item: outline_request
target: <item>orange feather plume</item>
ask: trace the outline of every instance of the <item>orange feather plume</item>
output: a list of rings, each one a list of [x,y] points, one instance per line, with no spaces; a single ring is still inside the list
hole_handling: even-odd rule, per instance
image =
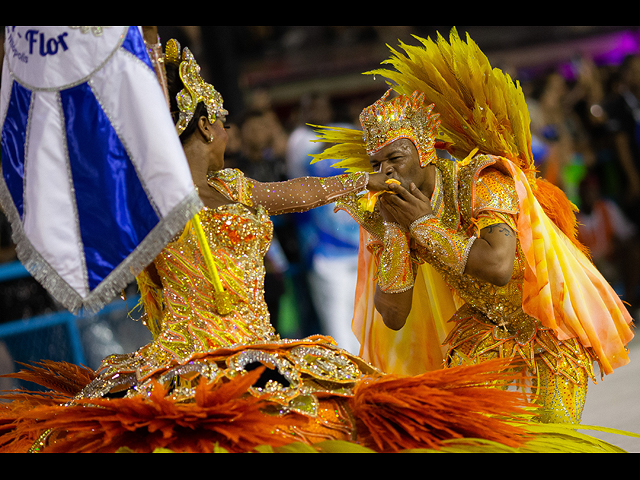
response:
[[[521,446],[530,438],[524,427],[516,424],[515,419],[531,418],[530,406],[523,394],[498,388],[487,388],[487,385],[505,385],[510,382],[522,380],[521,376],[505,369],[506,363],[503,359],[476,365],[446,369],[412,377],[388,375],[366,382],[358,386],[350,403],[353,413],[358,422],[358,438],[364,445],[377,451],[392,452],[420,448],[440,448],[447,440],[465,438],[480,438],[515,447]]]
[[[43,405],[28,409],[0,409],[0,430],[4,426],[4,434],[0,436],[0,452],[26,451],[43,431],[51,429],[59,434],[47,448],[47,452],[88,453],[103,453],[116,452],[120,449],[142,453],[163,449],[179,452],[212,452],[219,446],[230,452],[245,452],[263,444],[279,446],[291,441],[276,432],[306,419],[295,414],[284,417],[271,416],[262,412],[263,400],[245,393],[262,372],[260,368],[248,374],[236,377],[228,382],[213,384],[200,383],[196,389],[195,401],[182,403],[172,400],[163,387],[157,383],[149,397],[98,399],[82,399],[64,407],[57,405]]]

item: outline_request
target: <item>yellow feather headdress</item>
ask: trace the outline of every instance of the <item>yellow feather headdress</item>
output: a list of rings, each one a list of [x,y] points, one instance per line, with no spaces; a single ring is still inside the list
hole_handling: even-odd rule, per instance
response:
[[[514,162],[526,172],[533,171],[534,165],[531,149],[530,119],[523,91],[517,83],[499,69],[491,67],[487,58],[474,41],[467,34],[467,42],[462,41],[455,28],[451,30],[449,43],[439,34],[436,42],[414,36],[422,45],[416,46],[399,43],[405,54],[389,47],[393,56],[381,63],[392,65],[394,70],[382,68],[364,73],[382,76],[396,93],[409,97],[419,91],[426,104],[435,104],[434,111],[440,115],[437,148],[445,148],[454,158],[463,159],[477,147],[478,152],[502,156]],[[361,131],[342,128],[317,127],[318,141],[335,144],[316,156],[313,161],[328,159],[343,159],[335,167],[350,170],[369,170],[368,161]]]
[[[360,120],[363,130],[363,138],[367,152],[369,156],[399,138],[407,138],[414,143],[418,152],[421,166],[425,166],[436,158],[435,147],[435,131],[439,125],[439,115],[431,113],[435,105],[424,105],[424,95],[417,91],[409,95],[402,95],[392,100],[386,100],[391,91],[387,91],[383,97],[372,105],[364,109],[360,115]]]
[[[434,105],[425,105],[423,93],[415,91],[410,95],[401,95],[392,99],[386,99],[393,90],[389,89],[379,100],[364,109],[360,115],[362,130],[358,130],[341,127],[327,127],[315,126],[318,135],[323,141],[336,144],[315,157],[312,163],[327,158],[341,158],[345,160],[332,166],[353,171],[370,171],[369,156],[399,138],[407,138],[413,142],[418,152],[421,166],[425,166],[436,158],[435,143],[436,132],[439,125],[439,115],[432,112]]]
[[[486,56],[467,33],[466,44],[459,36],[457,30],[452,28],[448,42],[438,33],[437,41],[414,36],[422,46],[410,46],[401,42],[400,46],[407,54],[391,49],[393,56],[382,64],[391,64],[396,70],[382,68],[366,73],[386,77],[388,83],[393,82],[395,92],[406,95],[416,91],[423,92],[426,103],[434,103],[441,118],[441,130],[450,144],[447,149],[455,157],[461,159],[476,147],[483,153],[502,156],[510,160],[526,171],[534,167],[531,148],[530,118],[524,94],[518,82],[497,68],[492,68]]]
[[[518,82],[497,68],[492,68],[486,56],[467,33],[465,43],[458,34],[457,29],[452,28],[448,42],[439,32],[436,41],[413,36],[421,43],[418,47],[399,42],[404,54],[390,47],[392,56],[381,64],[393,65],[393,69],[381,68],[370,71],[365,74],[382,76],[394,92],[408,97],[419,91],[425,104],[435,104],[434,113],[439,114],[440,123],[435,148],[446,150],[455,158],[463,162],[477,153],[504,157],[519,167],[525,174],[537,199],[547,214],[582,251],[587,251],[577,240],[576,208],[558,187],[537,176],[531,146],[530,116],[523,91]],[[316,127],[317,141],[333,144],[314,158],[311,163],[327,159],[340,159],[332,166],[350,171],[371,171],[362,131],[355,129]]]

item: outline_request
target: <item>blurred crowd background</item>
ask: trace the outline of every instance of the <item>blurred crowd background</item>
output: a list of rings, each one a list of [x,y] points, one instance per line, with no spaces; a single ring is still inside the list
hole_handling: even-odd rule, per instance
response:
[[[534,153],[540,174],[563,189],[579,210],[580,238],[590,248],[594,262],[627,303],[634,317],[639,311],[640,266],[640,27],[632,26],[456,26],[462,37],[468,32],[493,64],[521,83],[530,111]],[[314,133],[307,124],[357,126],[359,111],[379,98],[388,88],[382,79],[361,74],[378,66],[400,42],[418,44],[412,35],[435,38],[437,31],[447,38],[451,26],[159,26],[162,41],[175,38],[194,52],[205,78],[222,93],[227,108],[230,139],[227,151],[226,166],[242,169],[246,175],[260,181],[275,181],[305,175],[327,176],[339,173],[326,162],[310,165],[310,156],[322,146],[309,142]],[[350,330],[357,259],[358,230],[353,221],[330,205],[310,212],[274,217],[275,240],[267,258],[266,293],[274,324],[283,337],[297,337],[318,333],[333,335],[342,347],[357,353],[358,346]],[[11,361],[20,355],[14,332],[2,338],[1,326],[54,315],[62,309],[28,276],[14,278],[1,272],[17,262],[6,219],[0,217],[0,373],[12,370]],[[82,337],[87,365],[94,367],[105,354],[130,351],[149,340],[144,328],[132,327],[131,300],[115,315],[86,320]],[[50,359],[57,341],[46,340],[48,351],[28,354]],[[128,291],[135,298],[134,284]]]

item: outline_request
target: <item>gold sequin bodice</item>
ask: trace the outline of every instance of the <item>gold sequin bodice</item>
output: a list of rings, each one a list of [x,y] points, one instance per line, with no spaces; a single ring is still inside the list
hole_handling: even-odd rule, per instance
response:
[[[163,330],[177,329],[186,319],[192,329],[194,325],[203,331],[199,338],[206,338],[206,349],[246,342],[272,339],[274,334],[264,296],[264,256],[270,245],[273,233],[273,226],[267,214],[260,208],[254,213],[241,204],[230,204],[214,210],[204,209],[200,216],[202,226],[217,264],[223,287],[231,294],[233,306],[231,314],[223,316],[216,313],[210,276],[194,233],[189,231],[176,241],[168,245],[154,262],[163,283],[164,301]]]
[[[139,379],[144,379],[172,364],[179,364],[198,354],[244,344],[254,344],[280,340],[271,324],[269,312],[264,297],[264,256],[270,245],[273,233],[273,225],[263,208],[253,210],[241,204],[230,204],[214,209],[205,209],[200,212],[200,221],[212,253],[222,285],[231,298],[231,311],[223,315],[218,313],[211,274],[206,264],[193,227],[189,223],[181,236],[166,246],[154,262],[163,287],[156,293],[156,300],[159,304],[153,342],[139,349],[133,357],[112,356],[104,360],[103,365],[108,367],[108,371],[135,371]],[[151,310],[145,305],[148,316]]]
[[[146,272],[137,279],[144,292],[145,320],[154,340],[131,355],[114,355],[103,360],[102,382],[96,382],[98,392],[103,392],[112,387],[115,378],[125,378],[121,373],[134,373],[138,381],[143,382],[166,369],[185,364],[198,357],[222,350],[280,345],[284,345],[270,322],[270,316],[264,296],[265,258],[273,237],[273,226],[267,207],[281,212],[291,210],[287,205],[295,204],[294,210],[301,208],[297,203],[314,204],[327,203],[337,196],[362,189],[366,183],[366,175],[344,175],[331,179],[305,179],[301,181],[261,184],[248,179],[238,170],[227,169],[209,176],[209,185],[229,198],[229,203],[215,209],[203,209],[198,216],[230,308],[228,313],[219,313],[213,278],[205,260],[194,226],[189,222],[181,235],[166,246],[154,261],[161,287]],[[292,190],[304,187],[304,192],[299,192],[300,202],[296,203]]]
[[[198,382],[222,382],[250,372],[252,365],[262,364],[268,368],[270,380],[263,386],[253,385],[248,392],[265,400],[265,412],[279,415],[292,411],[317,419],[316,423],[292,427],[292,433],[283,428],[279,435],[334,435],[338,438],[350,438],[355,430],[351,418],[343,405],[363,375],[378,374],[377,370],[351,354],[340,350],[330,338],[318,335],[299,340],[280,339],[270,323],[269,314],[264,297],[264,257],[271,243],[274,227],[263,207],[254,209],[241,204],[229,204],[214,210],[206,209],[200,212],[200,221],[210,246],[224,290],[231,294],[231,312],[221,316],[217,311],[211,279],[194,230],[188,225],[183,234],[165,247],[154,263],[162,282],[159,330],[153,341],[132,354],[110,356],[104,360],[100,376],[88,385],[78,397],[95,398],[126,392],[126,396],[149,395],[158,383],[167,388],[167,396],[184,402],[193,401]]]

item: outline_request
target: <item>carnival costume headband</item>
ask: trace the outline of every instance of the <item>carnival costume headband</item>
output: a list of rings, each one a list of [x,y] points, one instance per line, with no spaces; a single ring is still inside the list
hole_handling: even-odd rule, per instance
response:
[[[205,82],[200,75],[200,68],[190,50],[186,46],[182,51],[179,42],[173,39],[167,42],[165,53],[165,61],[179,63],[179,75],[185,87],[176,95],[176,101],[180,112],[176,128],[179,135],[184,131],[192,119],[198,103],[203,102],[207,110],[209,122],[213,124],[217,118],[228,115],[228,111],[223,108],[223,99],[220,93],[210,84]]]
[[[368,156],[374,153],[402,137],[411,140],[417,148],[422,168],[427,165],[436,157],[435,146],[435,132],[440,123],[438,114],[431,114],[434,105],[424,105],[424,95],[415,91],[410,97],[402,95],[390,101],[386,100],[392,90],[388,90],[383,97],[362,111],[360,115],[360,120],[363,130],[363,139]]]

